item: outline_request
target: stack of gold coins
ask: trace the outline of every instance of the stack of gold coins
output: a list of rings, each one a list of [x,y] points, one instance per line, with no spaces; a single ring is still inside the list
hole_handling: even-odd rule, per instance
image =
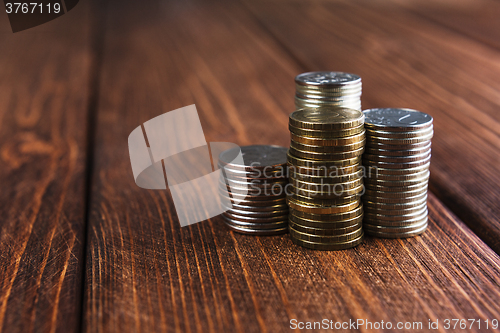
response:
[[[363,175],[360,164],[365,143],[364,116],[361,111],[345,108],[324,107],[297,110],[289,116],[289,127],[291,134],[291,143],[288,155],[289,179],[292,186],[287,189],[287,201],[290,209],[289,222],[290,235],[294,243],[308,248],[322,250],[339,250],[353,247],[361,243],[363,239],[362,221],[363,217],[363,209],[360,199],[363,189]]]
[[[219,157],[218,166],[222,170],[219,191],[223,210],[225,210],[222,217],[226,225],[235,232],[258,235],[272,235],[286,233],[288,229],[288,210],[285,191],[288,185],[287,174],[287,148],[278,146],[260,145],[237,147],[221,153]],[[240,153],[242,158],[238,158]]]
[[[361,79],[358,75],[341,72],[309,72],[298,75],[295,79],[296,89],[295,102],[297,109],[311,107],[321,107],[325,106],[349,108],[359,110],[361,110],[361,92],[362,88]]]
[[[363,158],[363,164],[366,168],[365,181],[366,191],[362,198],[365,210],[364,227],[366,233],[375,236],[387,238],[400,238],[416,236],[424,232],[427,227],[427,192],[431,151],[431,139],[433,135],[433,118],[429,115],[412,109],[384,108],[365,110],[366,148]]]

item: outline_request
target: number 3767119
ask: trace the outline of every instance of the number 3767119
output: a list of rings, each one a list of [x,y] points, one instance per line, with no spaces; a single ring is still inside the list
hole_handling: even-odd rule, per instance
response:
[[[32,14],[37,13],[41,14],[44,13],[49,14],[54,13],[56,14],[61,12],[61,7],[60,3],[19,3],[15,2],[15,3],[5,3],[6,9],[7,14],[15,13]]]

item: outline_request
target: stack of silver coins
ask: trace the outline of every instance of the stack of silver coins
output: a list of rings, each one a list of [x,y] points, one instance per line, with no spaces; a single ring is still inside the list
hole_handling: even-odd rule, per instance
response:
[[[433,135],[433,118],[429,115],[412,109],[384,108],[364,110],[365,115],[366,145],[363,161],[365,168],[365,185],[366,189],[363,199],[365,214],[363,226],[366,233],[375,236],[387,238],[402,238],[415,236],[424,232],[427,227],[427,193],[431,152],[431,139]]]
[[[362,88],[361,79],[358,75],[341,72],[309,72],[298,75],[295,79],[296,87],[295,103],[297,109],[309,107],[341,107],[361,110],[361,100],[360,100]]]
[[[288,208],[286,202],[285,188],[288,184],[286,167],[287,159],[287,148],[269,145],[254,145],[230,149],[221,153],[219,157],[218,166],[222,170],[219,191],[222,207],[225,212],[222,215],[224,223],[233,231],[246,234],[261,235],[272,235],[286,233],[288,229]],[[237,158],[240,153],[243,159]]]
[[[360,163],[365,143],[365,131],[363,127],[364,114],[359,110],[331,107],[297,110],[289,116],[289,127],[291,134],[291,144],[288,156],[290,187],[287,199],[290,210],[289,230],[292,241],[298,245],[317,250],[340,250],[353,247],[361,243],[363,239],[362,219],[363,210],[360,198],[363,187],[363,174]]]

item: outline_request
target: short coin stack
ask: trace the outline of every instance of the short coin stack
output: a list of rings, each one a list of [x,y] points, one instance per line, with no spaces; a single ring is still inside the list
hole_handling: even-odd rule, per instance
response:
[[[363,231],[362,227],[363,209],[360,198],[363,187],[363,176],[360,163],[365,143],[365,133],[363,125],[364,116],[361,111],[344,108],[324,107],[322,108],[297,110],[289,116],[289,127],[291,134],[291,144],[288,156],[289,177],[291,186],[287,191],[287,201],[290,209],[289,224],[290,236],[294,243],[308,248],[320,250],[338,250],[354,247],[363,241]]]
[[[309,72],[298,75],[295,79],[296,89],[295,102],[297,109],[309,107],[321,107],[325,106],[350,108],[358,110],[361,110],[361,94],[362,86],[360,77],[356,75],[342,72]]]
[[[412,109],[384,108],[365,110],[366,148],[363,158],[363,164],[366,168],[365,183],[366,191],[362,198],[365,210],[364,227],[366,233],[375,236],[387,238],[400,238],[416,236],[424,232],[427,227],[427,191],[431,153],[431,139],[433,135],[433,118],[429,115]]]
[[[234,231],[241,233],[259,235],[272,235],[286,233],[288,229],[288,208],[286,204],[285,187],[288,183],[286,171],[287,151],[285,147],[262,145],[254,145],[230,149],[220,154],[218,165],[222,171],[222,178],[220,182],[219,191],[224,212],[223,217],[225,224]],[[235,158],[241,153],[242,159]]]

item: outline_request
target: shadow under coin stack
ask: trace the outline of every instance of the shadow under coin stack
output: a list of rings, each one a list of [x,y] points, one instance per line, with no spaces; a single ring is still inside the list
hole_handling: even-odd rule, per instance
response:
[[[295,103],[297,109],[309,107],[340,107],[361,110],[361,93],[362,89],[361,78],[354,74],[339,72],[309,72],[298,75],[295,79],[296,87]]]
[[[363,201],[365,209],[364,228],[366,233],[375,236],[387,238],[402,238],[415,236],[424,232],[427,227],[427,192],[431,151],[431,139],[433,135],[433,118],[429,115],[412,109],[380,108],[365,110],[366,148],[363,158],[363,164],[366,168],[365,183],[366,191],[363,197]]]
[[[220,154],[218,165],[222,172],[222,178],[220,183],[219,191],[224,212],[223,217],[225,224],[235,232],[258,235],[272,235],[286,233],[288,229],[288,208],[286,204],[285,187],[288,183],[286,169],[286,157],[287,151],[285,147],[262,145],[254,145],[230,149]],[[241,151],[242,159],[236,158]]]
[[[353,247],[361,243],[363,239],[362,221],[363,217],[363,209],[360,198],[363,188],[363,176],[360,164],[365,142],[365,133],[363,125],[364,116],[361,111],[344,108],[326,107],[322,108],[297,110],[289,116],[289,127],[291,134],[291,144],[288,156],[289,178],[292,185],[287,192],[287,201],[290,209],[289,224],[290,236],[294,243],[308,248],[320,250],[339,250]]]

